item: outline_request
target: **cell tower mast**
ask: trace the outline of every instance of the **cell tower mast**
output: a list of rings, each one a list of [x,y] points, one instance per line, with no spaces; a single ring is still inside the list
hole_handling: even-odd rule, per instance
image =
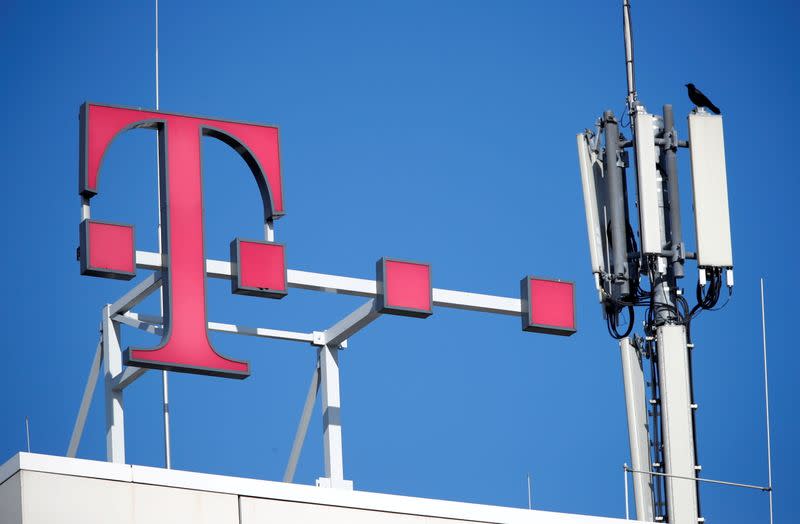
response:
[[[702,522],[696,477],[700,467],[697,462],[694,415],[697,407],[693,396],[691,359],[690,322],[700,310],[713,308],[720,296],[723,270],[727,270],[728,291],[733,290],[732,260],[722,124],[722,117],[695,108],[688,118],[690,142],[678,140],[671,104],[663,105],[663,116],[649,114],[638,98],[635,83],[632,29],[629,0],[623,0],[623,25],[627,87],[627,110],[631,126],[632,139],[625,138],[612,111],[606,111],[597,122],[595,130],[578,134],[577,139],[593,273],[610,334],[619,341],[626,401],[637,520],[685,524]],[[698,252],[688,253],[682,239],[678,176],[676,156],[679,147],[690,148]],[[697,304],[691,309],[677,283],[684,275],[684,261],[695,258],[698,262]],[[629,149],[633,149],[636,189],[635,197],[629,200],[628,185]],[[644,333],[631,338],[637,307],[645,310]],[[641,286],[642,277],[649,279],[649,290]],[[629,203],[633,203],[639,212],[631,215]]]

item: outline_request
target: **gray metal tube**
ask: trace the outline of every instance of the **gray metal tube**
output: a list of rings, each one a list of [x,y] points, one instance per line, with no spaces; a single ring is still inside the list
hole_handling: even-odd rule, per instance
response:
[[[683,243],[677,163],[677,136],[674,125],[674,116],[671,104],[663,105],[664,138],[669,138],[668,145],[662,146],[661,159],[661,164],[663,172],[667,180],[667,191],[669,210],[669,226],[667,230],[670,247],[674,252],[671,262],[673,276],[677,279],[685,276],[682,254],[686,250],[682,249]]]
[[[617,299],[630,294],[629,275],[629,267],[627,257],[627,217],[623,173],[622,169],[617,163],[619,149],[619,135],[618,124],[611,111],[606,111],[603,116],[605,139],[605,149],[604,168],[608,178],[608,196],[610,227],[610,239],[612,244],[611,263],[611,271],[615,279],[612,289],[613,296]]]
[[[619,343],[626,403],[628,428],[632,467],[637,472],[633,474],[634,495],[637,520],[650,522],[654,521],[653,487],[652,476],[640,472],[650,472],[649,431],[647,409],[645,401],[645,382],[641,358],[636,349],[628,338],[622,338]]]

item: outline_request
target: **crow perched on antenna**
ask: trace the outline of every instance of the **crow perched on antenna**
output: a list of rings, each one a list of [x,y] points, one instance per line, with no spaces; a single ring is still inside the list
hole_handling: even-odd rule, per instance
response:
[[[690,101],[698,107],[706,107],[714,113],[718,115],[720,114],[719,108],[712,103],[701,91],[697,89],[693,83],[684,84],[687,88],[688,94]]]

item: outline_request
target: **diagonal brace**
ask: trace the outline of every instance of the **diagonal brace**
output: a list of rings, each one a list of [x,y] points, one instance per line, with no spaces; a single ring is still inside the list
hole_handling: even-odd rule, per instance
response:
[[[143,375],[149,369],[132,366],[126,366],[123,372],[117,375],[112,381],[112,389],[115,391],[122,391]]]
[[[111,317],[128,311],[134,307],[150,295],[150,294],[161,286],[161,271],[156,271],[135,286],[124,295],[111,305],[109,313]]]
[[[371,299],[331,327],[322,333],[322,340],[316,340],[313,344],[322,345],[326,345],[334,348],[339,346],[343,343],[350,337],[378,318],[382,314],[377,311],[376,306],[375,299]]]
[[[319,361],[314,370],[301,417],[295,437],[286,469],[283,478],[283,482],[292,482],[300,456],[315,402],[318,394],[319,388],[320,378]]]
[[[73,430],[68,447],[67,453],[66,457],[75,457],[77,452],[94,392],[97,382],[102,362],[102,342],[98,342],[97,348],[91,365],[89,374]]]

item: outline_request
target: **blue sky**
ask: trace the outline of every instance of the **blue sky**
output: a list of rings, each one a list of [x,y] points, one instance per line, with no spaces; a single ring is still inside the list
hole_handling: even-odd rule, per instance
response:
[[[533,474],[535,508],[612,516],[624,515],[621,465],[629,456],[618,350],[606,332],[592,285],[574,137],[605,109],[623,110],[625,87],[619,2],[239,2],[161,2],[161,109],[276,124],[280,130],[287,214],[276,226],[291,268],[370,278],[381,255],[430,261],[437,287],[514,296],[525,273],[576,280],[579,333],[568,339],[520,332],[517,319],[438,309],[429,319],[383,318],[352,339],[341,357],[345,473],[361,490],[526,507],[526,472]],[[693,322],[700,464],[706,477],[761,484],[767,483],[758,279],[766,277],[776,520],[789,521],[798,468],[795,373],[800,361],[794,348],[796,233],[792,218],[799,181],[792,173],[795,96],[798,91],[798,8],[794,3],[679,2],[667,6],[635,1],[633,10],[639,97],[654,112],[671,102],[684,139],[689,105],[683,84],[694,81],[724,113],[736,280],[734,298],[726,308]],[[75,259],[79,214],[76,186],[79,106],[84,100],[154,108],[153,3],[5,2],[0,6],[0,55],[5,75],[0,92],[7,103],[1,143],[6,188],[0,311],[4,320],[0,382],[0,462],[25,447],[24,416],[30,416],[32,451],[64,455],[97,338],[101,306],[125,292],[132,283],[80,277]],[[244,381],[171,374],[173,466],[180,469],[280,480],[315,360],[312,346],[212,334],[219,351],[251,362],[252,376]],[[156,250],[155,141],[151,132],[137,130],[119,138],[107,154],[103,193],[93,201],[93,217],[136,224],[138,249]],[[260,200],[243,162],[223,144],[204,141],[207,257],[226,258],[232,237],[259,237]],[[323,329],[362,303],[359,299],[294,290],[281,302],[233,295],[223,281],[210,281],[208,307],[211,320],[297,330]],[[163,465],[159,374],[149,372],[125,393],[128,462]],[[704,485],[703,514],[713,522],[766,522],[766,494]],[[317,408],[295,480],[310,484],[322,474],[321,420]],[[97,393],[78,456],[104,459],[102,404]],[[685,235],[693,241],[688,153],[679,157]],[[124,330],[123,343],[154,344],[147,335]],[[692,291],[697,275],[692,264],[682,285]],[[158,305],[149,299],[139,311],[155,313]]]

